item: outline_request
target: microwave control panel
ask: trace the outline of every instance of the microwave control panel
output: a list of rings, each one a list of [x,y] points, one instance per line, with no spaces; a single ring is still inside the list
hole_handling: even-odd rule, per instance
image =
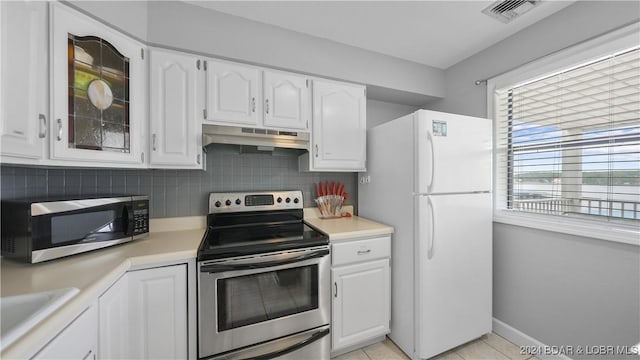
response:
[[[149,200],[141,200],[139,201],[134,201],[133,203],[134,231],[133,229],[134,234],[140,234],[149,232]]]

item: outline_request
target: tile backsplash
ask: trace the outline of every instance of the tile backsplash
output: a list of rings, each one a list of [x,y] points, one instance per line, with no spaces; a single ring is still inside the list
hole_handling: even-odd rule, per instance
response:
[[[0,198],[7,199],[47,196],[80,196],[90,194],[148,194],[150,198],[151,218],[204,215],[208,212],[208,193],[213,192],[277,190],[303,190],[305,207],[313,207],[314,184],[320,181],[333,180],[343,182],[351,196],[347,203],[354,204],[357,191],[357,173],[298,172],[298,150],[279,150],[273,153],[267,152],[244,152],[240,146],[230,145],[209,145],[206,156],[206,171],[198,170],[148,170],[88,169],[49,167],[29,167],[5,165],[0,166]]]

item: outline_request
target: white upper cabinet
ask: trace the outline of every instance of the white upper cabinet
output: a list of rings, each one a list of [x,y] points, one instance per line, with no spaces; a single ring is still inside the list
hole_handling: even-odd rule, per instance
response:
[[[0,6],[0,53],[0,138],[2,162],[10,162],[27,163],[41,159],[45,156],[48,114],[48,55],[47,2],[7,2],[1,1]]]
[[[300,170],[323,171],[364,171],[366,158],[366,95],[364,86],[321,80],[313,80],[313,114],[312,141],[309,153],[301,156],[300,161]]]
[[[149,124],[150,140],[149,165],[154,168],[202,168],[202,130],[200,118],[204,100],[204,88],[203,61],[199,58],[186,54],[156,49],[150,49],[150,120]]]
[[[204,117],[205,122],[211,122],[226,125],[233,125],[258,126],[262,115],[262,108],[259,91],[260,69],[251,66],[209,59],[206,63],[206,107]]]
[[[264,104],[264,126],[270,128],[307,130],[310,118],[309,101],[308,78],[301,75],[265,70],[263,74]]]
[[[51,59],[52,84],[51,159],[73,160],[73,162],[90,166],[142,167],[146,165],[144,157],[147,127],[146,97],[147,89],[144,45],[66,6],[57,3],[52,5],[50,49]]]

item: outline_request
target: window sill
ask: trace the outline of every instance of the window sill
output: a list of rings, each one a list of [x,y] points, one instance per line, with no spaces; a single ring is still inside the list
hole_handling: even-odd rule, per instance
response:
[[[640,246],[640,226],[634,226],[622,224],[588,221],[580,219],[568,218],[560,218],[556,216],[515,212],[504,210],[495,210],[493,218],[494,222],[543,230],[604,240],[633,245]]]

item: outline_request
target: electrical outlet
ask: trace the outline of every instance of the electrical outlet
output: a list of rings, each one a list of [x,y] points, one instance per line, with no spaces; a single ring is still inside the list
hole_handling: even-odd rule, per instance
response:
[[[371,182],[371,177],[368,175],[364,176],[361,176],[359,182],[361,184],[367,184]]]

